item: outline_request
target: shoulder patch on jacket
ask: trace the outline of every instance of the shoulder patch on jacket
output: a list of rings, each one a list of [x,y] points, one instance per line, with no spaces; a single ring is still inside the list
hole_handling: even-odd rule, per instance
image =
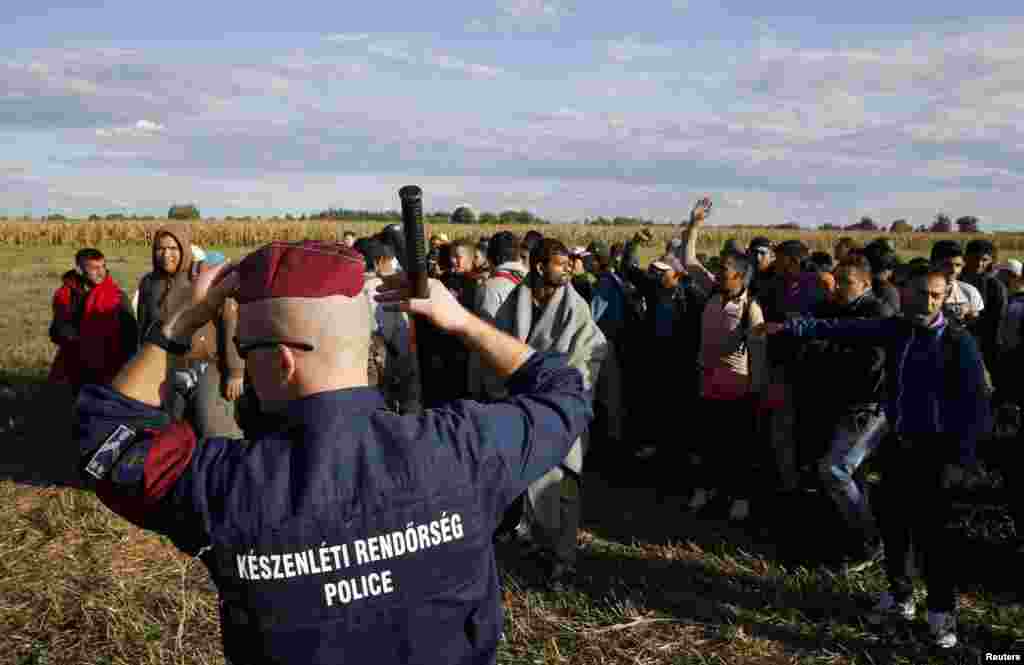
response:
[[[125,445],[131,443],[137,435],[137,430],[121,423],[104,441],[93,455],[84,470],[99,481],[107,476],[122,454]]]

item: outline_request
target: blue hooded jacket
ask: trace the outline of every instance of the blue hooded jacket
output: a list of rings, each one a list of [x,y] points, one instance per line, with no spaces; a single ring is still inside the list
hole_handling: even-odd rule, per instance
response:
[[[624,285],[621,278],[609,272],[599,274],[597,283],[594,288],[591,303],[591,311],[594,320],[609,339],[615,339],[626,324],[626,298],[624,290]]]
[[[784,331],[796,337],[827,340],[852,345],[880,346],[886,349],[886,414],[893,431],[908,438],[941,436],[948,444],[949,462],[970,466],[976,464],[976,441],[991,429],[991,418],[980,351],[972,335],[954,330],[943,320],[927,330],[899,317],[883,319],[796,319],[786,322]],[[960,367],[948,368],[943,338],[952,334]]]

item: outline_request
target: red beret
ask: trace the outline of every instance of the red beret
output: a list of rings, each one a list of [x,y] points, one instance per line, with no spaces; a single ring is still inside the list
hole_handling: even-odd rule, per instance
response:
[[[358,252],[341,243],[314,241],[295,242],[274,242],[246,256],[238,266],[240,284],[236,297],[239,305],[275,298],[320,298],[339,295],[354,298],[363,290],[365,261]]]

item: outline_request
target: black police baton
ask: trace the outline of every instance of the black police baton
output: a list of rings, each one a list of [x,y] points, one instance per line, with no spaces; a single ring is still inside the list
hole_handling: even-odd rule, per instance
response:
[[[402,223],[405,239],[406,253],[403,262],[413,298],[428,298],[429,292],[426,245],[422,214],[422,189],[412,184],[399,189],[402,212]],[[410,314],[410,322],[412,351],[416,355],[419,369],[421,390],[420,400],[423,407],[428,405],[427,395],[432,393],[431,384],[432,369],[428,352],[433,340],[436,336],[436,331],[430,321],[421,315]]]

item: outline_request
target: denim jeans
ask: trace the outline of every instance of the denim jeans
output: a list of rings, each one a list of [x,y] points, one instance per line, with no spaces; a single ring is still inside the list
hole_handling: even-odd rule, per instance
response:
[[[849,528],[865,541],[877,536],[877,527],[868,499],[852,476],[868,456],[876,450],[888,432],[888,424],[884,414],[876,408],[860,410],[844,415],[838,424],[828,454],[819,461],[819,472],[825,486]]]

